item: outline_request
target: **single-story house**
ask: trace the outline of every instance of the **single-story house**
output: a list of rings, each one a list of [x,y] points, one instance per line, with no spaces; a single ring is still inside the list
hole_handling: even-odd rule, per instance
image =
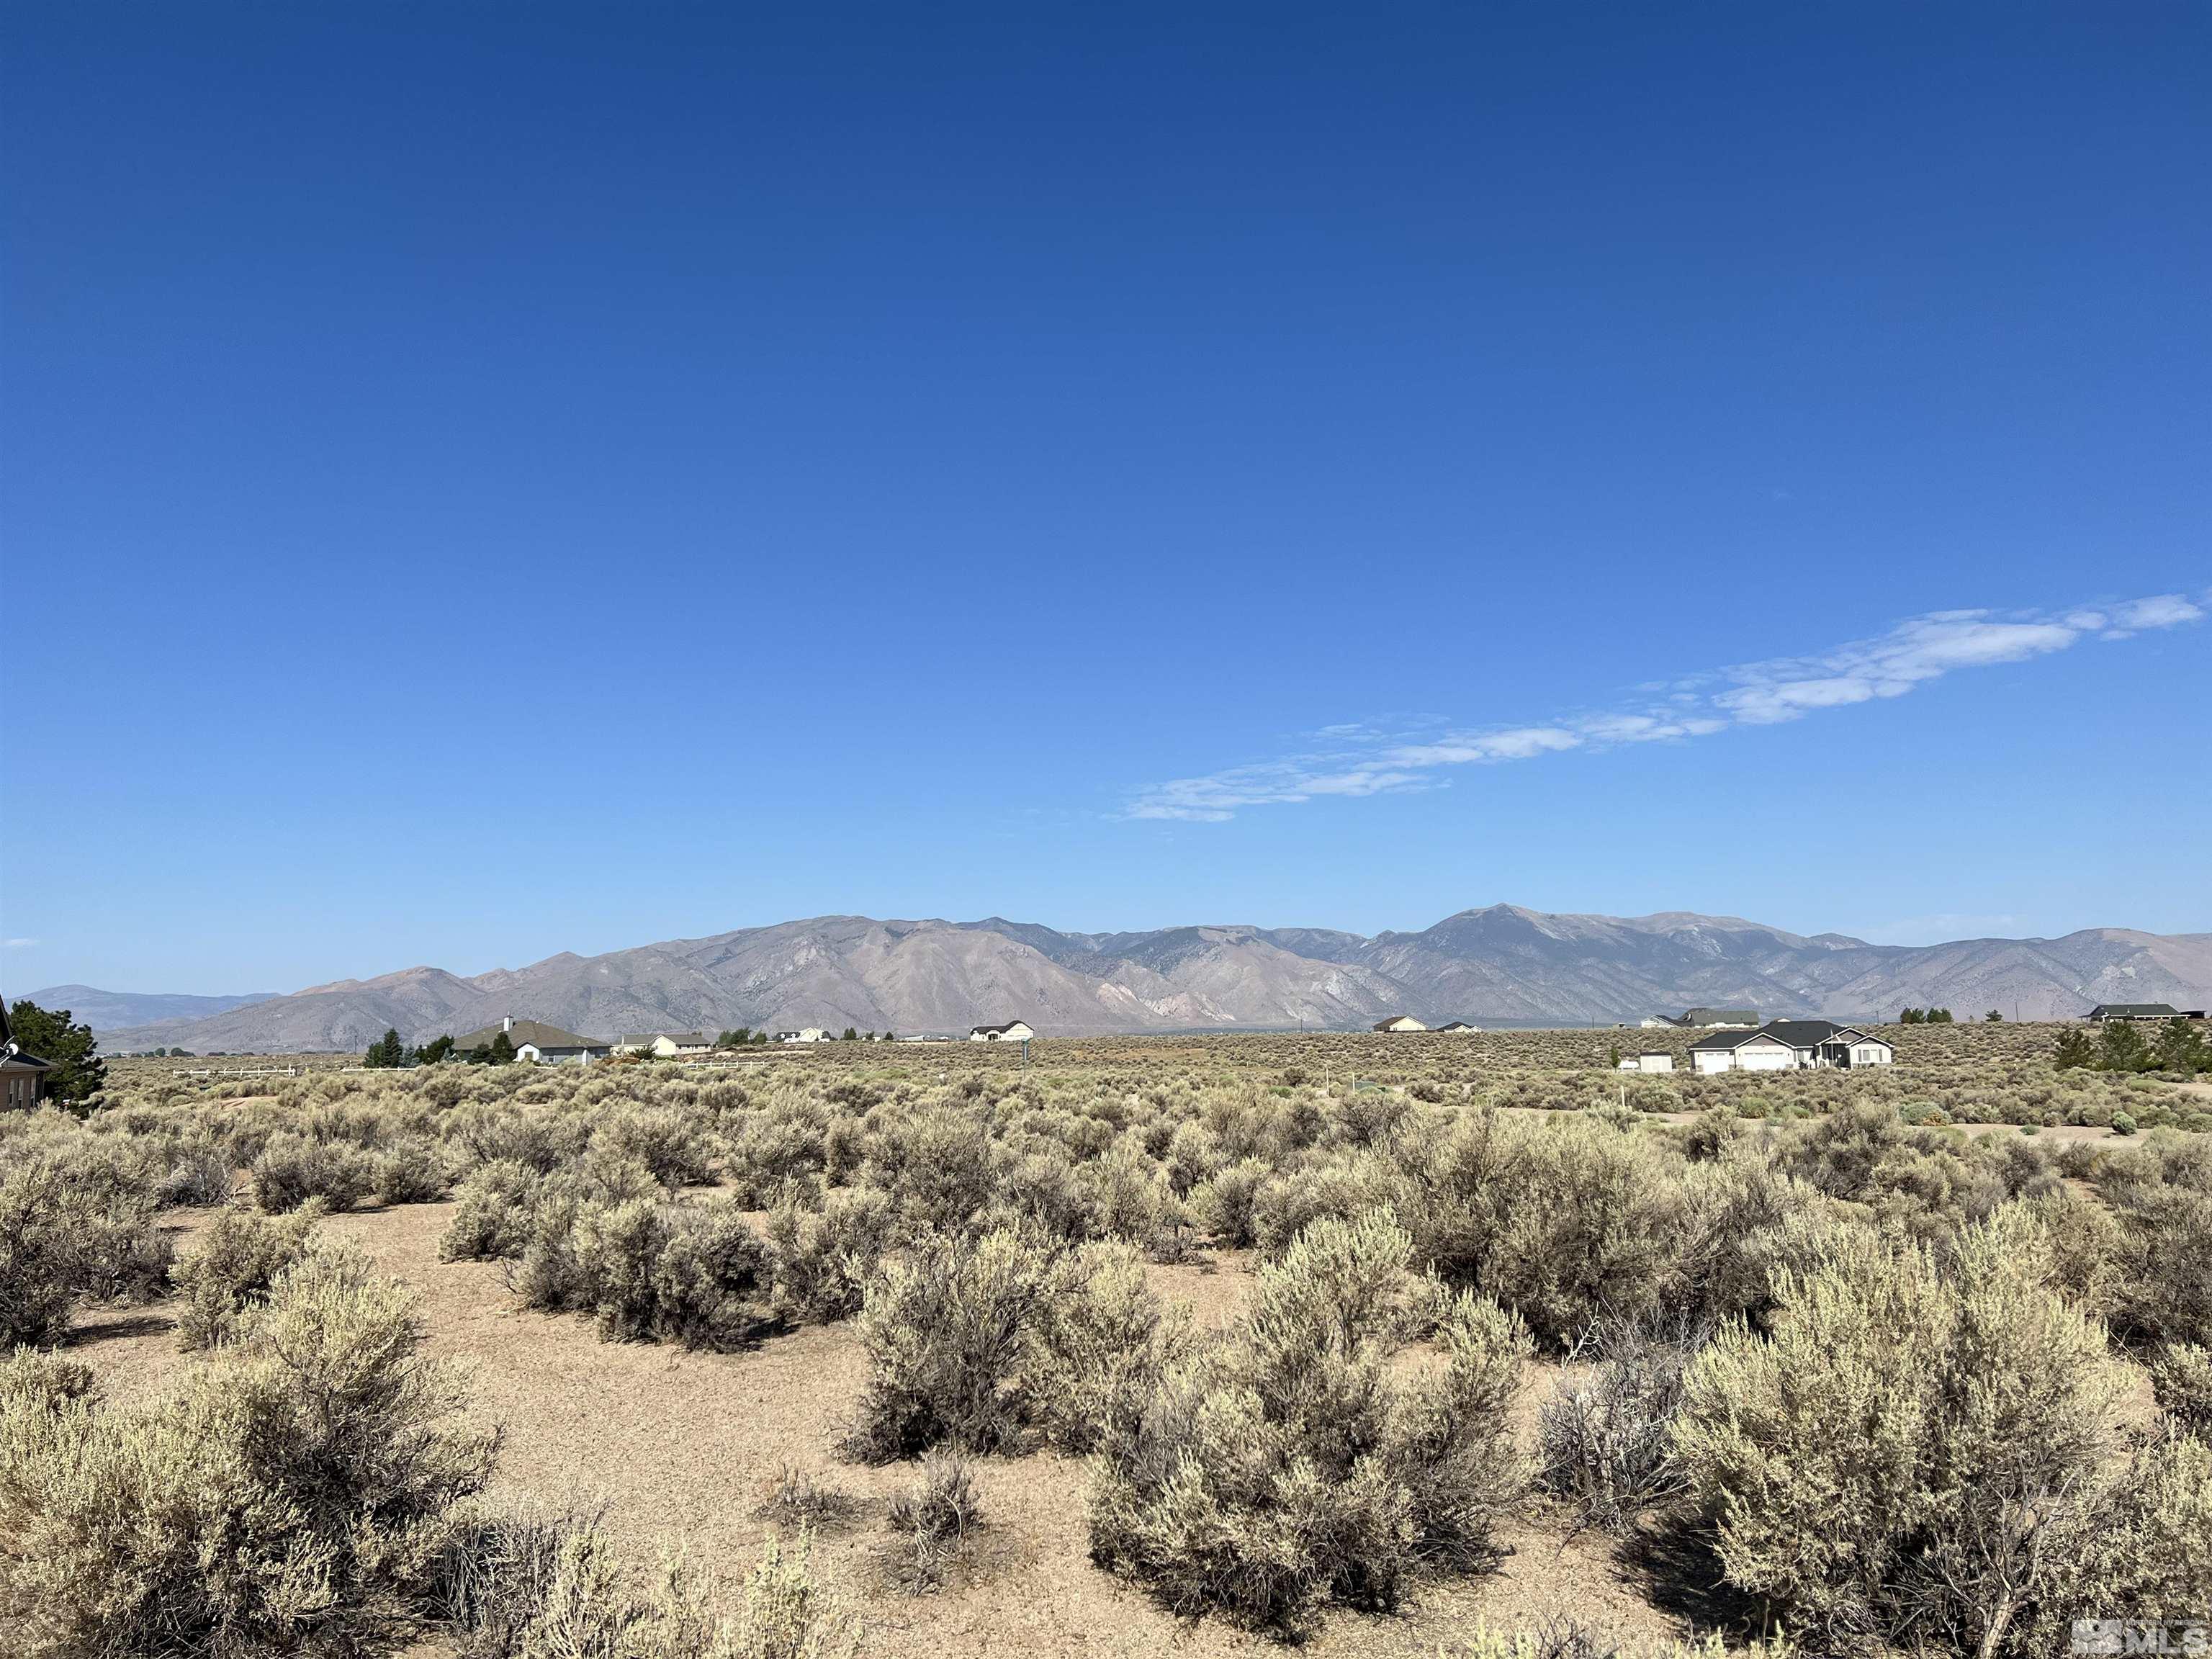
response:
[[[968,1033],[968,1041],[974,1042],[1000,1041],[1027,1042],[1036,1035],[1025,1021],[1017,1019],[1001,1024],[974,1026]]]
[[[1644,1018],[1640,1023],[1640,1030],[1662,1030],[1680,1029],[1682,1022],[1670,1016],[1653,1016]]]
[[[1860,1030],[1825,1020],[1774,1020],[1753,1031],[1726,1031],[1702,1038],[1689,1047],[1693,1071],[1702,1074],[1735,1070],[1756,1071],[1883,1065],[1894,1061],[1894,1048],[1888,1042]]]
[[[773,1035],[776,1042],[819,1042],[831,1040],[831,1034],[824,1028],[804,1028],[799,1030],[779,1031]]]
[[[616,1053],[637,1053],[648,1049],[659,1058],[669,1058],[710,1052],[714,1045],[714,1037],[702,1032],[691,1032],[636,1034],[622,1037],[613,1046]]]
[[[35,1106],[40,1097],[45,1073],[52,1068],[50,1061],[22,1050],[11,1033],[4,1001],[0,1000],[0,1105],[8,1109],[27,1109]]]
[[[1682,1028],[1719,1029],[1753,1028],[1759,1024],[1759,1017],[1754,1010],[1706,1007],[1694,1007],[1686,1010],[1677,1023]]]
[[[2164,1003],[2098,1005],[2085,1017],[2090,1021],[2099,1023],[2122,1022],[2157,1022],[2179,1018],[2203,1019],[2207,1017],[2205,1010],[2183,1011]]]
[[[1428,1028],[1422,1023],[1408,1016],[1398,1016],[1376,1023],[1371,1029],[1377,1033],[1412,1033],[1425,1031]]]
[[[454,1038],[455,1053],[463,1056],[479,1048],[488,1048],[502,1032],[507,1036],[518,1060],[535,1063],[586,1063],[607,1057],[612,1046],[605,1041],[583,1036],[537,1020],[515,1018],[508,1014],[500,1023]]]
[[[1479,1034],[1482,1028],[1466,1022],[1455,1020],[1435,1028],[1439,1033]]]

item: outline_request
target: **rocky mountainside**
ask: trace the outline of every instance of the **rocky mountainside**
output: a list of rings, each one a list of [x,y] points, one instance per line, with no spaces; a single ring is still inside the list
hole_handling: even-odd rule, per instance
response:
[[[410,1042],[482,1026],[509,1012],[599,1037],[650,1029],[796,1028],[962,1033],[971,1024],[1023,1018],[1047,1036],[1200,1029],[1346,1028],[1403,1012],[1429,1022],[1607,1024],[1697,1005],[1754,1007],[1768,1016],[1893,1017],[1902,1006],[1940,1004],[1971,1018],[1990,1007],[2026,1018],[2076,1016],[2098,1001],[2166,1001],[2195,1008],[2212,999],[2212,937],[2094,928],[2051,940],[1978,939],[1923,947],[1880,946],[1833,933],[1808,938],[1739,919],[1674,913],[1636,918],[1548,914],[1497,904],[1458,914],[1419,933],[1366,937],[1322,929],[1199,926],[1133,933],[1077,934],[994,917],[970,924],[827,916],[582,957],[566,952],[525,968],[462,977],[430,967],[321,986],[199,1018],[164,1019],[104,1032],[109,1050],[162,1046],[243,1053],[358,1049],[394,1027]]]

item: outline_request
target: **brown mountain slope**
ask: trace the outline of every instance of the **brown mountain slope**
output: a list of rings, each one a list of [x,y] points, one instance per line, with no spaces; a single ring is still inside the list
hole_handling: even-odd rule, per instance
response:
[[[2212,998],[2212,935],[2164,935],[2097,928],[2050,940],[1977,939],[1922,947],[1879,946],[1832,933],[1808,938],[1739,919],[1674,913],[1638,918],[1544,914],[1499,904],[1461,913],[1420,932],[1363,938],[1327,930],[1204,926],[1111,935],[1062,934],[1035,924],[823,917],[580,957],[569,953],[465,979],[430,967],[322,986],[198,1019],[167,1021],[108,1033],[110,1048],[168,1045],[238,1052],[359,1048],[394,1026],[410,1042],[482,1025],[511,1012],[599,1037],[650,1029],[806,1026],[950,1032],[1019,1016],[1050,1035],[1214,1028],[1355,1027],[1401,1011],[1433,1021],[1603,1023],[1700,1005],[1751,1006],[1770,1015],[1890,1016],[1905,1005],[1943,1004],[1970,1018],[1991,1006],[2027,1018],[2074,1016],[2099,1000],[2163,1001],[2198,1007]]]

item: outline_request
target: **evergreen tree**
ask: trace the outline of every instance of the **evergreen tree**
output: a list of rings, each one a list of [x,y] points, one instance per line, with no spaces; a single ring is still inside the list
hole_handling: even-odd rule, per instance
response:
[[[516,1050],[507,1032],[502,1030],[495,1036],[489,1048],[487,1063],[495,1065],[511,1064],[516,1058]]]
[[[843,1032],[842,1040],[848,1042],[856,1041],[858,1036],[856,1028],[848,1025]]]
[[[2175,1018],[2162,1024],[2152,1051],[2153,1062],[2157,1069],[2190,1074],[2206,1068],[2209,1056],[2197,1022]]]
[[[383,1037],[369,1046],[364,1055],[364,1067],[370,1069],[398,1069],[404,1064],[406,1052],[396,1030],[388,1028]]]
[[[70,1010],[47,1011],[29,1001],[18,1000],[8,1011],[11,1036],[22,1052],[50,1062],[50,1068],[41,1075],[40,1092],[43,1098],[69,1105],[84,1103],[105,1085],[106,1067],[88,1024],[72,1022]]]
[[[2060,1069],[2092,1067],[2097,1063],[2096,1047],[2087,1032],[2075,1027],[2061,1033],[2054,1058],[2055,1066]]]
[[[447,1060],[454,1053],[455,1041],[450,1034],[442,1034],[429,1043],[422,1046],[415,1051],[414,1058],[417,1065],[434,1065]]]
[[[2148,1047],[2139,1030],[2130,1021],[2110,1021],[2105,1025],[2100,1045],[2100,1064],[2102,1069],[2117,1072],[2136,1072],[2145,1069],[2149,1062]]]
[[[1988,1011],[1984,1017],[1985,1023],[2002,1023],[2003,1018],[2001,1011],[1993,1008]]]

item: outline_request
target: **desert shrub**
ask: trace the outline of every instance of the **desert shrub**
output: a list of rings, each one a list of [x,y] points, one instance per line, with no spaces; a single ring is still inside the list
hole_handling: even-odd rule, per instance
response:
[[[264,1304],[282,1275],[304,1255],[310,1231],[322,1212],[319,1201],[313,1200],[291,1216],[276,1219],[239,1209],[221,1212],[202,1233],[198,1251],[184,1261],[176,1275],[183,1303],[178,1319],[180,1344],[187,1349],[213,1346],[236,1335],[241,1317],[255,1306]]]
[[[861,1461],[880,1463],[945,1444],[971,1451],[993,1451],[1013,1443],[1021,1424],[1018,1389],[1025,1334],[1048,1291],[1048,1267],[1036,1241],[1003,1230],[975,1238],[938,1234],[922,1237],[909,1251],[887,1259],[866,1286],[858,1328],[870,1362],[870,1376],[846,1438],[847,1451]]]
[[[1223,1246],[1234,1249],[1248,1248],[1255,1243],[1254,1208],[1260,1189],[1270,1175],[1269,1166],[1257,1159],[1246,1157],[1192,1188],[1189,1201],[1197,1221]]]
[[[2039,1655],[2068,1652],[2071,1622],[2087,1610],[2128,1609],[2131,1617],[2174,1622],[2202,1617],[2205,1586],[2212,1583],[2212,1443],[2175,1431],[2147,1440],[2096,1490],[2081,1514],[2070,1505],[2063,1514],[2073,1524],[2053,1538],[2043,1558],[2051,1580],[2047,1592],[2022,1611],[2017,1651]]]
[[[1398,1142],[1414,1188],[1398,1212],[1413,1231],[1419,1255],[1449,1283],[1471,1286],[1520,1315],[1541,1341],[1570,1348],[1599,1317],[1633,1321],[1678,1285],[1692,1225],[1677,1152],[1655,1139],[1576,1117],[1532,1127],[1483,1111],[1440,1136],[1414,1130]]]
[[[823,1659],[851,1650],[851,1620],[840,1599],[822,1584],[811,1561],[812,1535],[803,1528],[793,1543],[771,1534],[745,1583],[739,1612],[733,1618],[716,1612],[713,1582],[678,1563],[665,1567],[657,1583],[641,1591],[592,1516],[526,1510],[478,1510],[464,1515],[438,1563],[433,1593],[441,1620],[458,1637],[459,1659]]]
[[[295,1210],[311,1198],[321,1198],[332,1212],[352,1210],[375,1189],[378,1170],[374,1155],[349,1143],[322,1141],[284,1132],[271,1138],[252,1167],[257,1202],[265,1212],[283,1213]]]
[[[700,1127],[684,1113],[669,1108],[635,1107],[608,1115],[593,1134],[593,1147],[611,1156],[633,1160],[648,1170],[656,1182],[666,1188],[705,1184],[711,1177],[708,1143]]]
[[[991,1207],[997,1191],[990,1107],[979,1104],[945,1104],[890,1122],[873,1143],[862,1170],[865,1181],[889,1193],[904,1229],[914,1233],[973,1231]]]
[[[458,1206],[438,1246],[441,1261],[493,1260],[520,1256],[528,1241],[532,1212],[540,1183],[538,1173],[520,1160],[503,1158],[483,1164],[464,1178],[458,1190]]]
[[[1573,1504],[1581,1519],[1616,1531],[1675,1494],[1682,1484],[1670,1434],[1682,1397],[1684,1371],[1710,1333],[1692,1325],[1670,1329],[1650,1322],[1607,1333],[1598,1364],[1587,1376],[1565,1379],[1539,1413],[1540,1462],[1544,1486]]]
[[[159,1201],[165,1205],[190,1207],[208,1207],[228,1202],[234,1178],[229,1154],[220,1144],[211,1140],[196,1140],[179,1145],[171,1153],[169,1166],[156,1190]]]
[[[1169,1317],[1146,1279],[1139,1254],[1125,1243],[1091,1244],[1061,1260],[1031,1322],[1022,1366],[1026,1414],[1054,1444],[1072,1454],[1091,1451],[1103,1440],[1117,1440],[1133,1431],[1164,1368],[1190,1345],[1188,1321],[1180,1307]]]
[[[1785,1623],[1838,1645],[1913,1638],[1990,1655],[2038,1652],[2026,1632],[2061,1605],[2058,1558],[2072,1554],[2098,1508],[2117,1444],[2118,1407],[2128,1384],[2092,1322],[2049,1285],[2051,1243],[2036,1218],[2016,1204],[1962,1235],[1948,1276],[1926,1247],[1865,1234],[1845,1235],[1830,1260],[1811,1273],[1784,1272],[1769,1334],[1737,1327],[1717,1338],[1689,1367],[1674,1437],[1699,1517],[1710,1526],[1729,1582],[1769,1601]]]
[[[167,1395],[130,1407],[102,1408],[86,1400],[38,1402],[21,1389],[0,1387],[0,1618],[21,1659],[88,1659],[108,1654],[349,1653],[404,1636],[416,1624],[454,1503],[480,1486],[490,1467],[494,1437],[457,1423],[459,1398],[447,1375],[418,1356],[420,1330],[404,1292],[354,1255],[314,1251],[283,1275],[269,1304],[249,1315],[240,1338]]]
[[[675,1206],[635,1199],[611,1205],[562,1206],[542,1214],[517,1278],[526,1305],[547,1310],[591,1312],[602,1340],[672,1340],[691,1347],[730,1351],[756,1341],[775,1325],[767,1306],[768,1249],[732,1205]]]
[[[2099,1167],[2100,1185],[2118,1222],[2116,1304],[2112,1319],[2116,1331],[2144,1343],[2188,1342],[2212,1347],[2212,1273],[2206,1270],[2207,1241],[2212,1239],[2212,1151],[2194,1136],[2185,1140],[2163,1130],[2139,1149],[2113,1153]]]
[[[727,1171],[745,1202],[764,1206],[818,1187],[829,1166],[828,1116],[817,1103],[782,1096],[753,1115],[727,1143]]]
[[[1571,1620],[1553,1622],[1537,1632],[1504,1632],[1479,1625],[1467,1642],[1455,1642],[1440,1650],[1439,1659],[1632,1659],[1630,1651],[1618,1646],[1609,1638]],[[1740,1648],[1729,1643],[1717,1632],[1710,1632],[1700,1641],[1671,1643],[1663,1649],[1649,1649],[1635,1659],[1795,1659],[1800,1650],[1781,1632]]]
[[[161,1293],[167,1285],[174,1247],[154,1225],[149,1193],[103,1176],[84,1178],[53,1159],[31,1158],[0,1176],[0,1346],[51,1346],[65,1334],[78,1300],[144,1300]]]
[[[894,1219],[889,1197],[874,1188],[839,1188],[826,1194],[819,1211],[807,1211],[787,1203],[771,1215],[769,1224],[775,1306],[786,1318],[830,1322],[852,1316],[861,1310],[865,1287],[890,1243]]]
[[[2197,1344],[2182,1344],[2169,1346],[2154,1358],[2149,1368],[2154,1395],[2160,1407],[2188,1431],[2202,1436],[2212,1436],[2212,1351]]]
[[[2124,1110],[2114,1112],[2109,1123],[2113,1133],[2121,1137],[2133,1136],[2137,1131],[2137,1122],[2135,1117]]]
[[[56,1408],[72,1401],[95,1400],[98,1391],[96,1378],[88,1365],[24,1346],[15,1351],[11,1363],[0,1364],[0,1411],[11,1401],[28,1407]]]
[[[379,1204],[390,1205],[434,1202],[443,1199],[452,1186],[452,1173],[442,1151],[434,1142],[417,1135],[404,1135],[396,1137],[373,1158],[374,1194]]]
[[[837,1528],[849,1522],[859,1508],[858,1501],[849,1493],[797,1465],[787,1462],[780,1464],[777,1473],[764,1484],[760,1502],[753,1512],[757,1518],[785,1525],[812,1527],[818,1531]]]
[[[1383,1215],[1322,1219],[1312,1222],[1261,1275],[1246,1312],[1227,1341],[1196,1351],[1170,1367],[1138,1425],[1106,1443],[1094,1465],[1091,1526],[1093,1559],[1139,1580],[1179,1613],[1214,1610],[1248,1625],[1298,1630],[1328,1601],[1375,1607],[1395,1605],[1411,1568],[1424,1559],[1472,1564],[1486,1551],[1492,1520],[1518,1483],[1504,1413],[1528,1342],[1518,1324],[1491,1302],[1449,1297],[1409,1270],[1413,1241]],[[1390,1360],[1410,1329],[1434,1316],[1442,1361],[1394,1377]]]
[[[957,1454],[934,1449],[924,1456],[917,1481],[892,1498],[886,1517],[895,1540],[889,1564],[893,1580],[908,1594],[925,1594],[941,1586],[951,1559],[981,1522],[981,1509],[974,1490],[969,1461]]]

